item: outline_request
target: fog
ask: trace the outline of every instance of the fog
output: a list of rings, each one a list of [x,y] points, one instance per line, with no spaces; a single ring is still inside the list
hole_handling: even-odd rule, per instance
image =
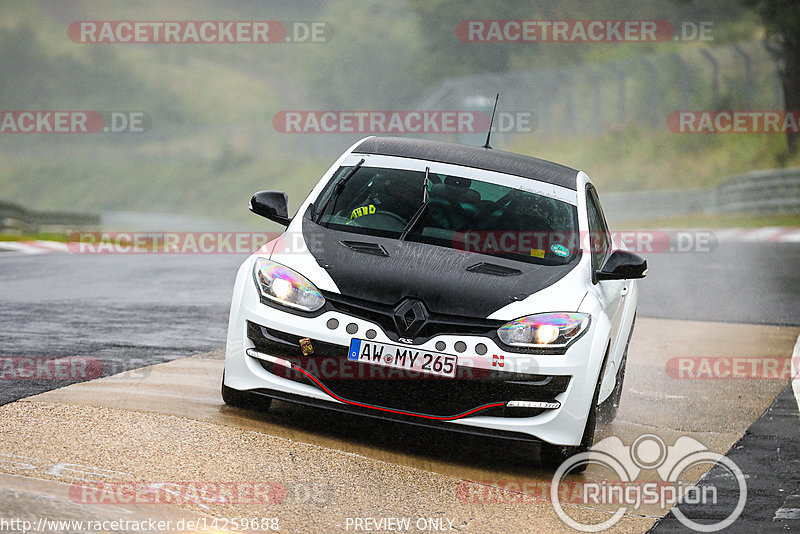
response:
[[[562,163],[588,172],[603,193],[711,188],[734,175],[796,163],[798,158],[787,153],[783,135],[757,133],[718,135],[694,132],[714,116],[680,117],[680,111],[783,110],[779,62],[757,12],[736,2],[548,2],[364,0],[198,2],[170,4],[155,1],[103,2],[69,0],[57,2],[5,1],[2,6],[0,99],[4,113],[0,139],[0,199],[32,209],[98,213],[113,227],[265,225],[245,209],[250,194],[261,189],[285,190],[295,208],[336,157],[358,139],[371,135],[398,135],[483,145],[495,95],[500,93],[491,146]],[[86,133],[77,124],[58,129],[76,118],[42,115],[47,112],[85,112]]]

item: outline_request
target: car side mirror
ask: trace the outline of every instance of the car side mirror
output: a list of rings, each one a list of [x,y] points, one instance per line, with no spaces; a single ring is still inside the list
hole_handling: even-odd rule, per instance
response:
[[[614,280],[635,279],[644,278],[647,273],[647,261],[640,256],[631,252],[622,250],[614,250],[611,255],[607,258],[601,269],[596,272],[597,280]]]
[[[250,200],[249,209],[254,213],[286,226],[292,221],[288,216],[288,196],[285,192],[271,191],[261,191],[254,194]]]

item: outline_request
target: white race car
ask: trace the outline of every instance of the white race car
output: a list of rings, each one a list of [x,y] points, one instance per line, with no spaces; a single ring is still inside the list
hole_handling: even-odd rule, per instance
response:
[[[331,166],[291,219],[285,193],[262,191],[252,197],[251,211],[287,226],[286,232],[249,257],[239,269],[232,298],[222,390],[223,400],[231,406],[266,409],[273,399],[464,432],[541,442],[540,460],[553,466],[591,446],[597,418],[613,420],[620,400],[627,352],[637,305],[636,281],[646,275],[647,262],[612,240],[593,184],[585,173],[547,161],[492,149],[406,138],[369,137],[353,145]]]

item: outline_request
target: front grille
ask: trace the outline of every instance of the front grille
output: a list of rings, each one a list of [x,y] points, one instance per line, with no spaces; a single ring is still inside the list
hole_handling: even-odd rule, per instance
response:
[[[553,402],[556,396],[566,390],[570,380],[569,376],[549,376],[487,370],[458,366],[455,378],[445,378],[426,375],[413,375],[391,368],[347,360],[348,347],[310,339],[314,351],[313,355],[303,355],[299,336],[268,328],[248,322],[247,327],[248,336],[258,351],[288,360],[304,369],[334,394],[346,400],[410,413],[440,417],[453,417],[488,404],[505,403],[511,400]],[[283,378],[320,387],[301,372],[258,359],[264,369]],[[543,409],[492,407],[478,414],[505,417],[530,417],[542,413]]]
[[[420,344],[438,335],[474,335],[494,338],[498,327],[505,325],[504,321],[475,318],[463,316],[440,314],[429,312],[427,320],[425,324],[414,337],[413,344]],[[378,324],[390,339],[397,342],[402,335],[398,332],[394,319],[395,307],[324,291],[323,294],[330,308],[344,314],[355,317]]]
[[[342,358],[347,359],[348,347],[312,339],[311,344],[314,350],[314,355],[309,357],[303,354],[300,342],[300,336],[261,326],[247,321],[247,336],[254,344],[258,351],[298,363],[303,359],[314,358]]]

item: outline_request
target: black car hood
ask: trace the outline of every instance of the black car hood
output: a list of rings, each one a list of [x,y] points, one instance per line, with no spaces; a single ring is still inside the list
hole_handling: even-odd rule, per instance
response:
[[[432,313],[483,318],[514,301],[521,300],[551,285],[562,278],[579,264],[579,254],[567,265],[543,265],[510,260],[494,256],[462,251],[439,246],[332,230],[319,225],[304,217],[302,223],[303,234],[309,250],[319,265],[325,269],[343,295],[392,306],[407,298],[421,299]],[[352,242],[382,247],[386,255],[355,250],[341,243]],[[517,270],[519,274],[507,275],[490,274],[484,271],[506,270]],[[488,265],[489,269],[467,270],[482,262]]]

